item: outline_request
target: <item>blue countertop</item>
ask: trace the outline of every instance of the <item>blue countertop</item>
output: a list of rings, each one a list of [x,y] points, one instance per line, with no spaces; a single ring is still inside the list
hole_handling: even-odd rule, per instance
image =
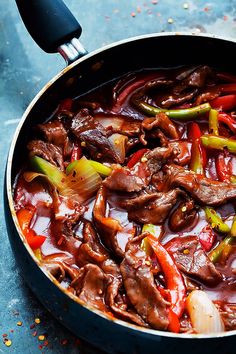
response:
[[[172,31],[208,32],[223,36],[236,38],[236,0],[214,1],[208,2],[201,0],[184,1],[174,0],[99,0],[65,0],[65,2],[80,21],[83,29],[81,40],[85,47],[90,51],[115,41],[129,37],[156,32]],[[11,250],[6,231],[3,209],[3,201],[1,195],[0,236],[0,337],[0,353],[34,354],[41,353],[92,353],[98,353],[98,350],[79,340],[58,323],[41,305],[26,285],[17,267]],[[3,175],[7,154],[13,134],[23,112],[36,93],[42,88],[44,84],[65,66],[62,58],[58,55],[47,55],[36,45],[28,34],[20,18],[14,0],[0,0],[0,61],[1,65],[0,78],[0,115],[1,119],[0,132],[1,173],[0,177],[1,191],[3,187]],[[4,342],[7,338],[12,342],[8,348]],[[40,342],[39,335],[44,335],[45,339]],[[36,318],[40,318],[40,324],[35,323]]]

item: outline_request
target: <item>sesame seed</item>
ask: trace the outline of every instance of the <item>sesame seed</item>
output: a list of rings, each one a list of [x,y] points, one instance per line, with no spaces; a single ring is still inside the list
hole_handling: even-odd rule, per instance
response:
[[[149,160],[145,157],[142,157],[141,160],[142,163],[147,162]]]
[[[184,249],[183,252],[183,254],[189,254],[190,250],[189,252],[189,249]]]
[[[187,207],[185,206],[181,208],[182,213],[183,212],[186,212],[187,211]]]
[[[22,322],[20,321],[18,321],[17,324],[17,326],[22,326]]]
[[[84,147],[86,146],[86,142],[81,142],[81,146]]]
[[[188,8],[189,10],[189,7],[188,3],[184,3],[183,6],[183,8],[187,10]]]
[[[35,318],[35,322],[36,324],[40,324],[41,321],[40,318]]]
[[[174,20],[171,18],[169,18],[168,21],[169,24],[173,24]]]

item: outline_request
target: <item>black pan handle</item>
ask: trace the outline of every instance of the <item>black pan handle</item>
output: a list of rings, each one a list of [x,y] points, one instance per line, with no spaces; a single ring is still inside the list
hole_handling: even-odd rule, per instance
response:
[[[78,40],[81,34],[82,30],[81,26],[64,3],[62,0],[15,0],[24,23],[28,31],[37,44],[46,52],[51,53],[55,53],[59,51],[67,61],[72,61],[87,53]],[[75,51],[79,52],[77,57]],[[72,58],[74,54],[75,58]]]

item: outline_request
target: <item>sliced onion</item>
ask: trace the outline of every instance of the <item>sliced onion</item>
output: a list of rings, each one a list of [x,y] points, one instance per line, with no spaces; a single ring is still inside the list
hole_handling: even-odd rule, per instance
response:
[[[123,163],[125,159],[126,151],[126,145],[128,140],[127,136],[125,136],[121,134],[115,133],[116,134],[112,134],[108,139],[110,142],[119,160],[118,162],[121,163]]]
[[[86,200],[93,196],[99,188],[102,182],[102,180],[100,176],[85,157],[84,157],[79,160],[74,162],[73,168],[66,178],[66,187],[61,194],[65,196],[70,196],[76,198],[76,200],[81,201],[81,202]]]
[[[224,331],[224,325],[221,317],[219,312],[214,304],[205,292],[200,290],[193,290],[187,298],[186,305],[191,321],[193,327],[197,333],[218,333]]]

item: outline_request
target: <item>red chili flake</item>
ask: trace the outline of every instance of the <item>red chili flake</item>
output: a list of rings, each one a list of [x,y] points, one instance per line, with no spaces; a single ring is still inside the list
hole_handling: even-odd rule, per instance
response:
[[[68,339],[62,339],[61,341],[61,345],[67,345],[68,343]]]
[[[37,331],[35,331],[31,334],[35,337],[37,336]]]
[[[4,333],[5,334],[2,334],[3,339],[4,338],[8,336],[8,334]]]
[[[136,13],[135,12],[131,12],[131,16],[134,17],[136,16]]]
[[[46,340],[43,345],[46,346],[48,346],[49,342],[50,341]]]
[[[34,329],[35,328],[35,324],[31,324],[30,327],[30,329]]]
[[[228,20],[228,16],[224,15],[226,16],[223,16],[223,20],[226,21]]]
[[[77,338],[76,337],[75,344],[75,345],[79,346],[81,343],[81,341]]]
[[[204,10],[205,12],[209,12],[210,9],[207,7],[205,7]]]
[[[44,346],[40,345],[37,347],[41,350],[44,348],[42,347]]]
[[[152,4],[155,5],[158,3],[158,0],[152,0]]]
[[[15,331],[12,329],[9,331],[12,333]]]

